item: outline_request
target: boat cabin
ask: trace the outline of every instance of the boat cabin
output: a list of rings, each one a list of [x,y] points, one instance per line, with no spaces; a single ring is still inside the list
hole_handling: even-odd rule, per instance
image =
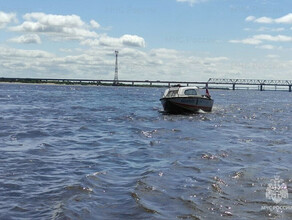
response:
[[[181,97],[190,97],[201,96],[200,92],[198,87],[192,86],[194,87],[172,87],[168,89],[164,92],[163,98]]]

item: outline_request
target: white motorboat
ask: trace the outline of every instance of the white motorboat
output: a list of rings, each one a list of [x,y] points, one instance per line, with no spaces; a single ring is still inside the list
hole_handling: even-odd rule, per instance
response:
[[[198,87],[193,86],[191,87],[182,87],[178,85],[178,86],[173,87],[166,89],[161,99],[160,100],[163,106],[165,112],[172,114],[197,113],[200,109],[206,112],[211,112],[212,110],[213,105],[214,101],[209,94],[207,86],[206,87],[206,93],[205,95],[201,95]]]

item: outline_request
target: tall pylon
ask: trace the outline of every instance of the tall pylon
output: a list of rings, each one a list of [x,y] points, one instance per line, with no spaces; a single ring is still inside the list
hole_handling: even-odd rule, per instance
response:
[[[118,85],[119,84],[118,81],[118,57],[119,51],[116,50],[115,53],[116,57],[115,66],[115,73],[113,85]]]

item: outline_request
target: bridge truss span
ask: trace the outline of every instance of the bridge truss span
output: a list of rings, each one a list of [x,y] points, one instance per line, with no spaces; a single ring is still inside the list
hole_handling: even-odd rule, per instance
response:
[[[253,79],[234,79],[216,78],[210,78],[208,81],[209,84],[229,84],[248,85],[262,85],[281,86],[291,86],[292,84],[292,80],[271,80]]]

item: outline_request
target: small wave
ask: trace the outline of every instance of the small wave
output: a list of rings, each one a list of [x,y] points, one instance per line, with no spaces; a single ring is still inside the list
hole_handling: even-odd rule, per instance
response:
[[[148,131],[141,131],[141,134],[146,137],[148,138],[152,138],[154,134],[158,132],[158,130],[154,129],[156,130]]]
[[[178,215],[177,218],[179,219],[183,219],[181,220],[185,219],[200,220],[202,219],[200,217],[193,214],[187,214],[185,215]]]
[[[25,208],[18,206],[13,206],[15,207],[11,208],[11,211],[16,212],[28,212],[29,210]]]
[[[219,193],[224,194],[224,193],[222,189],[223,186],[227,186],[227,184],[223,180],[216,176],[212,179],[215,180],[215,181],[216,182],[211,184],[212,188],[214,191]]]
[[[203,159],[214,160],[218,160],[218,157],[215,155],[210,154],[206,153],[202,155],[201,158]]]
[[[233,180],[234,179],[239,179],[243,177],[244,176],[244,172],[242,171],[238,171],[236,172],[232,175]]]
[[[78,185],[74,185],[66,186],[65,189],[74,193],[92,193],[93,191],[93,189],[88,187],[87,187],[77,184]]]
[[[105,171],[98,171],[100,172],[95,172],[91,174],[87,174],[86,177],[87,178],[97,178],[97,176],[101,175],[105,175],[108,173]]]
[[[284,145],[289,144],[284,140],[270,140],[268,144],[268,146],[273,146]]]
[[[83,132],[91,132],[95,131],[87,126],[84,125],[80,127],[79,126],[78,131]]]
[[[143,208],[147,213],[158,214],[159,212],[154,209],[147,207],[147,205],[145,203],[141,202],[141,199],[137,193],[131,193],[132,198],[135,200],[139,207]]]
[[[152,147],[160,144],[162,142],[158,140],[154,140],[156,141],[150,141],[149,143],[151,147],[152,145]]]
[[[174,161],[172,164],[174,167],[186,169],[190,169],[199,173],[201,172],[201,169],[199,167],[193,166],[195,165],[191,163],[185,164],[178,160]]]
[[[74,110],[82,110],[86,109],[86,107],[79,105],[81,106],[71,106],[71,109]]]
[[[28,139],[34,138],[38,138],[51,136],[46,132],[45,132],[38,130],[29,130],[31,131],[24,132],[20,132],[14,135],[12,135],[12,139],[13,138],[17,140],[24,139],[30,138]]]

